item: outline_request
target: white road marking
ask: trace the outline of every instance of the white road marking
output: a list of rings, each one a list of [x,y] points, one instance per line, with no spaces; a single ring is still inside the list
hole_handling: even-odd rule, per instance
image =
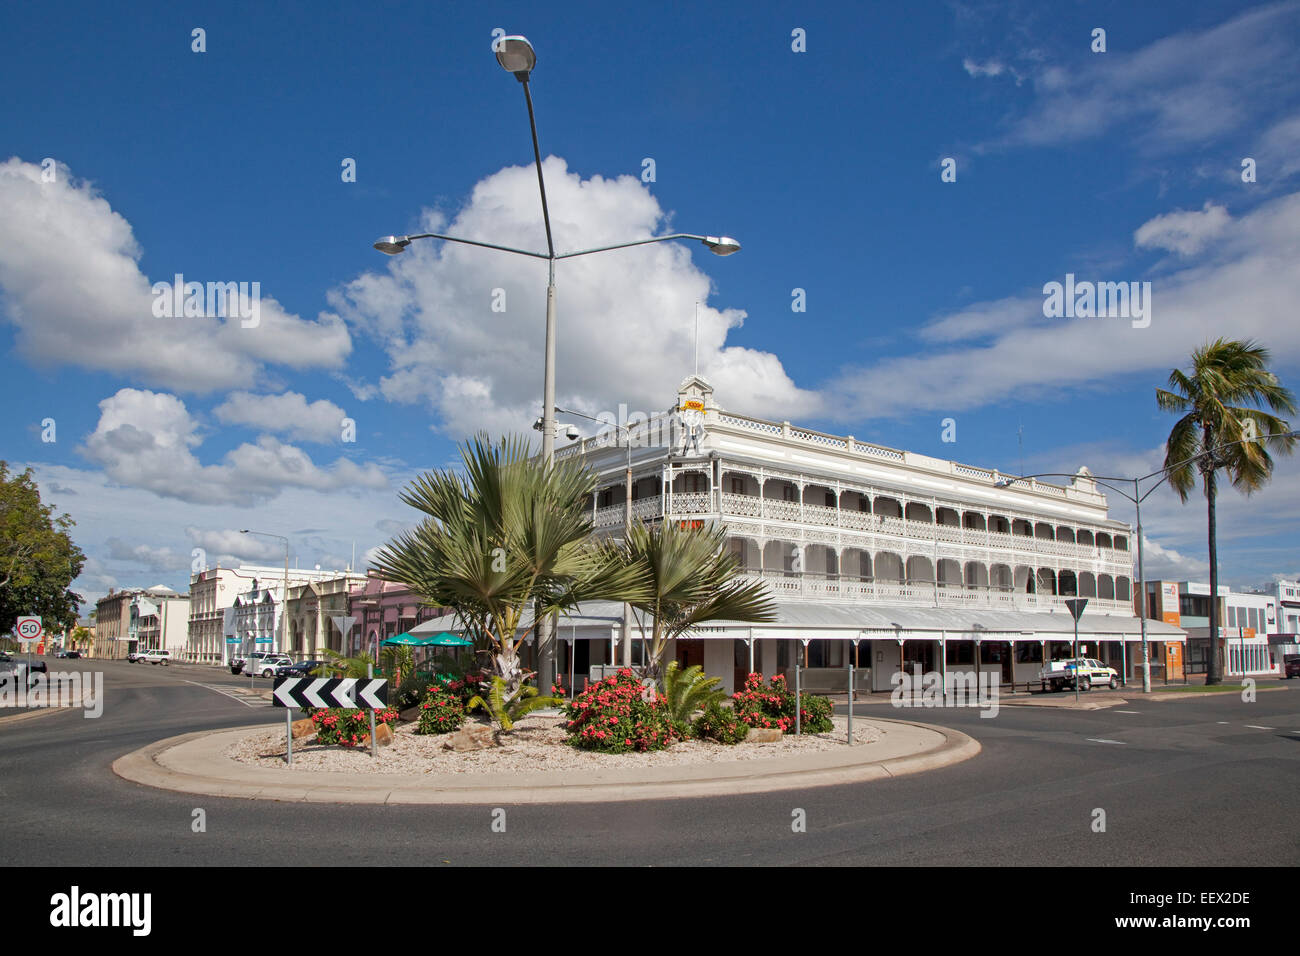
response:
[[[1126,745],[1125,742],[1115,740],[1100,738],[1086,738],[1090,741],[1109,744]]]
[[[271,702],[263,698],[256,698],[250,699],[245,696],[236,694],[220,686],[206,684],[199,682],[186,680],[185,682],[214,691],[230,698],[238,701],[252,708],[271,706]]]
[[[1277,728],[1254,725],[1244,725],[1249,729],[1272,730]]]
[[[1116,710],[1115,713],[1132,714],[1140,714],[1141,712],[1136,711],[1122,710]]]
[[[1226,725],[1230,722],[1226,721],[1218,721],[1215,723],[1222,725]]]

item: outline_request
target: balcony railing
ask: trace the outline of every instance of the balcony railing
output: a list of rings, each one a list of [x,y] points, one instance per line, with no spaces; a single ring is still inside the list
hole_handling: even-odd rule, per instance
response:
[[[751,581],[762,581],[776,597],[841,600],[853,603],[902,603],[923,606],[988,608],[1010,610],[1062,607],[1072,595],[1033,594],[988,587],[967,587],[941,584],[937,586],[932,582],[897,582],[864,580],[844,576],[751,569],[744,569],[742,577]],[[1088,608],[1095,611],[1132,611],[1132,603],[1128,601],[1090,597]]]

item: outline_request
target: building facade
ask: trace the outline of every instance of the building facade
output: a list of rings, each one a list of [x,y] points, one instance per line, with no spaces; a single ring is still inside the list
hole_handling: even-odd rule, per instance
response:
[[[695,375],[682,383],[673,410],[632,427],[630,441],[616,428],[557,450],[557,461],[578,457],[599,476],[590,511],[597,534],[622,534],[631,458],[630,507],[634,521],[720,524],[745,577],[765,583],[778,601],[781,620],[773,625],[718,624],[671,652],[687,663],[699,663],[733,689],[751,666],[768,674],[785,670],[798,654],[808,666],[869,668],[871,689],[886,690],[897,671],[1000,670],[1004,684],[1034,680],[1043,660],[1066,655],[1074,626],[1066,600],[1083,596],[1089,603],[1080,624],[1083,652],[1106,661],[1131,679],[1140,672],[1140,623],[1135,615],[1131,526],[1110,517],[1106,498],[1083,467],[1066,486],[1014,478],[986,469],[724,411],[707,381]],[[609,662],[603,638],[576,649],[576,667]],[[1152,641],[1181,643],[1182,631],[1158,620],[1147,622]]]

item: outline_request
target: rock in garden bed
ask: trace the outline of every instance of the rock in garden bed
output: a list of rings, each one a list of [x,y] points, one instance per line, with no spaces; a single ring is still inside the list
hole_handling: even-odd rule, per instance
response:
[[[514,732],[499,735],[497,746],[459,752],[446,746],[451,735],[414,735],[414,723],[396,726],[391,746],[381,748],[373,759],[369,747],[350,748],[295,741],[293,768],[284,763],[285,735],[283,727],[253,731],[226,750],[226,756],[242,762],[291,772],[303,770],[406,774],[486,774],[673,766],[751,760],[764,760],[845,748],[846,720],[837,716],[833,733],[798,737],[787,735],[775,742],[757,746],[743,744],[727,746],[707,741],[681,741],[665,750],[646,753],[609,754],[579,750],[567,745],[561,717],[533,714],[516,723]],[[854,721],[855,740],[858,745],[870,744],[888,731],[860,717]],[[465,727],[477,727],[491,735],[491,728],[473,722]]]

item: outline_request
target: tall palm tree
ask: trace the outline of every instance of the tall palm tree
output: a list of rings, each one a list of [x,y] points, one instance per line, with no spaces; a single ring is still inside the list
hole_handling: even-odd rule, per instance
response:
[[[1274,412],[1294,415],[1297,410],[1294,397],[1267,368],[1270,352],[1251,341],[1230,341],[1220,338],[1193,351],[1190,370],[1173,369],[1168,380],[1169,389],[1156,389],[1157,405],[1163,410],[1182,414],[1167,439],[1165,463],[1171,485],[1185,503],[1200,473],[1208,506],[1208,536],[1210,571],[1210,654],[1206,684],[1221,683],[1222,673],[1218,639],[1216,509],[1217,471],[1225,470],[1232,485],[1248,495],[1263,486],[1271,477],[1273,462],[1264,444],[1269,442],[1288,455],[1296,444],[1287,421],[1248,405],[1265,406]]]
[[[407,585],[430,605],[453,608],[465,630],[483,640],[491,650],[491,671],[505,681],[504,701],[510,703],[521,693],[526,677],[519,659],[519,646],[543,617],[570,609],[585,600],[637,600],[644,595],[641,568],[628,564],[591,540],[589,504],[596,478],[576,461],[559,461],[549,468],[531,454],[526,441],[517,435],[492,444],[482,434],[461,448],[463,471],[444,470],[424,474],[402,493],[401,499],[426,515],[417,529],[403,533],[382,548],[373,564],[382,578]],[[534,624],[521,628],[526,610],[535,607]]]
[[[646,633],[645,616],[649,616],[651,639],[642,676],[661,678],[668,643],[695,626],[708,621],[725,620],[762,622],[775,620],[775,605],[764,583],[739,581],[737,561],[726,549],[725,531],[715,526],[684,528],[667,520],[652,528],[639,521],[631,527],[625,541],[610,542],[606,547],[621,555],[624,565],[641,569],[645,597],[630,601],[642,633]]]

